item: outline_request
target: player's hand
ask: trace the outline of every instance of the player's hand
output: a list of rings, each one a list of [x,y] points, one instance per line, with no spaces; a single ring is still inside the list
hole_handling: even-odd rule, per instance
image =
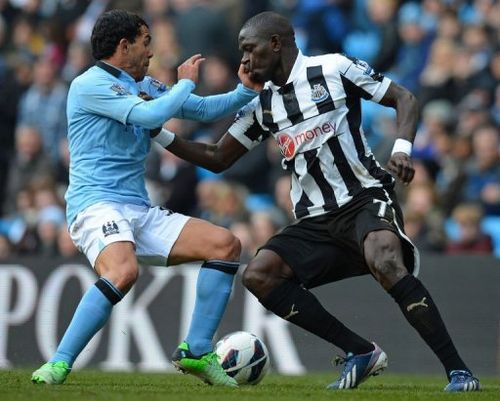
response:
[[[414,176],[415,171],[412,162],[411,158],[406,153],[400,152],[395,152],[391,157],[387,165],[389,172],[396,176],[407,186],[412,180]]]
[[[178,73],[178,79],[188,79],[192,80],[195,84],[198,83],[199,73],[200,64],[205,60],[200,54],[196,54],[191,57],[181,64],[177,69]]]
[[[244,86],[255,91],[259,92],[263,89],[264,83],[265,82],[258,82],[251,79],[248,72],[243,64],[240,64],[240,66],[238,72],[238,76],[240,80]]]

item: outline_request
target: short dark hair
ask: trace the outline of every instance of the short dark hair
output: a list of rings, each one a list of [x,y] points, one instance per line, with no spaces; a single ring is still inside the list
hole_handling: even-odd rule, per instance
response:
[[[91,36],[92,55],[97,60],[108,58],[113,55],[121,39],[127,39],[130,43],[134,43],[139,34],[142,26],[148,27],[147,23],[138,15],[124,10],[115,9],[103,13],[97,20],[93,28]]]
[[[295,38],[293,27],[287,18],[275,12],[267,11],[258,14],[252,17],[245,22],[242,29],[252,29],[257,35],[266,39],[269,39],[272,35],[277,34],[284,40],[289,40],[294,42]]]

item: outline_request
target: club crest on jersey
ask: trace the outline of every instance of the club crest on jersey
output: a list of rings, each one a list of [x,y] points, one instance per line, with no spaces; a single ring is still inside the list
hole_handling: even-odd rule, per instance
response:
[[[151,82],[151,85],[155,87],[159,92],[163,92],[167,89],[166,85],[162,82],[156,79],[153,79],[149,82]]]
[[[293,159],[296,150],[294,140],[291,136],[286,133],[280,133],[277,137],[277,141],[280,151],[281,155],[287,160],[289,160]]]
[[[111,86],[111,90],[115,91],[118,95],[127,95],[127,90],[123,87],[117,83],[115,83]]]
[[[106,237],[113,234],[117,234],[119,233],[119,229],[115,221],[113,220],[111,221],[109,221],[104,224],[103,223],[102,229],[104,236],[105,237]]]
[[[312,88],[311,89],[311,100],[316,103],[318,103],[326,99],[329,95],[328,91],[326,89],[323,85],[319,84],[314,84]]]

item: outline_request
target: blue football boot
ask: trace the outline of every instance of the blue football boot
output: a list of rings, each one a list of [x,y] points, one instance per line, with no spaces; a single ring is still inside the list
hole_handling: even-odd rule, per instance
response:
[[[444,389],[445,392],[457,392],[464,391],[462,392],[475,391],[480,391],[480,384],[478,379],[474,377],[471,372],[464,370],[454,370],[450,372],[450,381],[448,385]]]
[[[336,364],[346,363],[340,377],[338,380],[330,384],[327,388],[332,390],[347,389],[352,389],[357,387],[361,383],[369,377],[378,375],[383,369],[387,367],[388,361],[386,353],[377,345],[373,343],[375,349],[368,353],[355,355],[349,352],[345,358],[338,357]]]

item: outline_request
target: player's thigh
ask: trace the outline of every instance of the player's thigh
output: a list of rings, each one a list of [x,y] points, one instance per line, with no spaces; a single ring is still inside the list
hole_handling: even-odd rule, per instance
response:
[[[167,209],[159,207],[152,207],[146,209],[141,217],[136,221],[135,226],[136,254],[140,264],[160,266],[166,266],[169,260],[176,243],[178,242],[182,232],[190,219],[190,217],[179,213],[175,213]]]
[[[392,259],[396,258],[399,264],[404,265],[407,270],[414,275],[418,275],[419,265],[419,254],[417,249],[404,232],[403,227],[403,220],[401,210],[396,202],[390,203],[377,200],[363,206],[363,210],[356,216],[355,225],[356,237],[361,249],[364,249],[364,255],[369,266],[373,265],[374,259],[382,257],[381,252],[397,247],[388,257]]]
[[[356,253],[342,245],[335,242],[330,235],[326,225],[322,228],[319,224],[313,227],[307,221],[287,227],[268,241],[262,248],[273,251],[291,268],[298,280],[307,288],[311,288],[342,279],[369,273],[360,254]]]
[[[137,279],[139,271],[137,260],[135,253],[135,247],[133,243],[129,241],[121,241],[111,243],[102,250],[98,256],[95,263],[95,269],[99,276],[104,277],[110,281],[119,289],[124,293],[128,292]]]
[[[239,242],[230,231],[203,220],[172,212],[170,210],[157,207],[149,209],[136,230],[136,253],[140,263],[161,266],[215,259],[228,260],[238,260],[240,251]]]
[[[207,260],[228,260],[235,261],[239,259],[241,248],[239,240],[228,230],[204,220],[195,218],[190,218],[186,223],[172,249],[168,259],[168,264],[173,265],[192,261]]]

